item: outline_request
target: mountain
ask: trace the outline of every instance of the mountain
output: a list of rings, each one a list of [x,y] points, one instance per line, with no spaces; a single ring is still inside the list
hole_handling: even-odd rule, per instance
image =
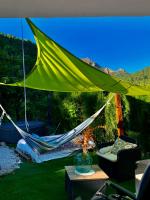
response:
[[[80,60],[82,60],[87,63],[91,65],[92,66],[97,67],[102,71],[105,73],[106,73],[112,76],[115,76],[126,81],[130,82],[134,84],[146,85],[150,84],[150,67],[146,67],[143,69],[139,71],[134,73],[130,73],[126,72],[123,68],[119,68],[118,70],[112,70],[111,68],[105,67],[100,66],[100,65],[93,61],[89,58],[83,58]]]
[[[90,65],[94,67],[98,67],[98,68],[102,69],[102,66],[101,66],[89,58],[87,57],[85,58],[81,58],[81,60]]]
[[[119,68],[119,69],[115,71],[111,69],[106,67],[107,68],[103,68],[102,66],[101,70],[106,73],[111,75],[118,76],[127,76],[130,74],[123,69],[124,68]]]

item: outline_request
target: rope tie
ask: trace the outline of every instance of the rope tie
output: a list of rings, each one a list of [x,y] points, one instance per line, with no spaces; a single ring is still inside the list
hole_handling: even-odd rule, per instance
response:
[[[23,23],[21,18],[21,26],[22,40],[22,51],[23,63],[22,61],[23,67],[23,71],[24,85],[24,106],[25,104],[24,110],[24,114],[25,124],[27,132],[29,132],[29,124],[27,118],[27,102],[26,87],[26,79],[25,81],[26,77],[26,73],[25,64],[25,59],[24,46],[24,42],[23,27]]]
[[[5,112],[3,111],[1,116],[0,119],[0,126],[1,126],[3,118],[4,118],[5,114]]]

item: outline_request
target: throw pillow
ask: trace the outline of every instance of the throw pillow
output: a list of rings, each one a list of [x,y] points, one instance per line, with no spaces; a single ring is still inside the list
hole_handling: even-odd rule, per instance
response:
[[[129,149],[137,147],[137,145],[133,143],[127,142],[119,138],[118,137],[113,145],[111,152],[113,154],[117,155],[118,151],[124,149]]]
[[[111,152],[113,154],[117,155],[118,151],[124,148],[126,144],[127,143],[123,140],[119,138],[118,137],[113,145]]]

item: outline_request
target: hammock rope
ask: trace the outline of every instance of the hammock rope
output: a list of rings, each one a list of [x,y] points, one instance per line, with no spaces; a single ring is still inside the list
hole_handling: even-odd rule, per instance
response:
[[[0,117],[0,126],[1,126],[3,118],[4,118],[5,112],[3,110],[2,113]]]
[[[25,124],[27,132],[29,132],[29,124],[27,118],[27,101],[26,86],[26,73],[25,62],[25,58],[24,43],[24,39],[23,26],[23,22],[22,20],[24,19],[21,19],[21,28],[22,42],[22,60],[23,74],[23,81],[24,95],[24,114]]]

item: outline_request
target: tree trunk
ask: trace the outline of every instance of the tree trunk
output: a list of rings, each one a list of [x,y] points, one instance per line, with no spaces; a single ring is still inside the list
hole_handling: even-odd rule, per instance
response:
[[[121,102],[121,98],[120,94],[116,93],[115,98],[116,112],[117,125],[118,135],[119,137],[123,135],[124,135],[123,122],[122,106]]]

